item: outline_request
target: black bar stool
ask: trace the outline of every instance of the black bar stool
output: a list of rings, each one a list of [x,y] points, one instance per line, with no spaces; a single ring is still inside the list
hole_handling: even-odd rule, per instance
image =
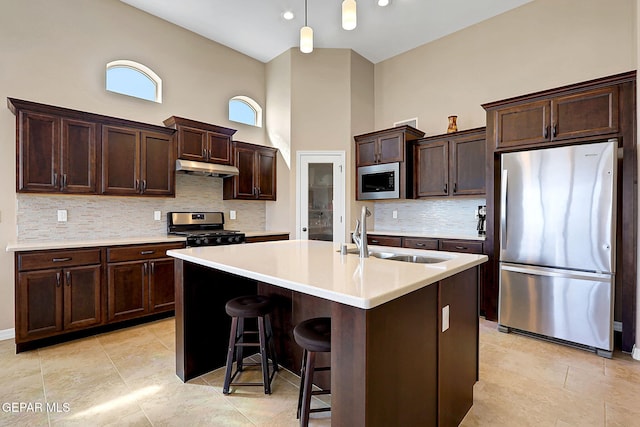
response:
[[[303,348],[303,357],[301,371],[301,380],[297,411],[297,418],[299,418],[301,426],[308,426],[310,413],[328,411],[332,409],[329,407],[311,409],[310,406],[312,395],[330,394],[330,390],[312,391],[314,371],[328,371],[331,367],[315,367],[316,352],[331,352],[331,319],[327,317],[307,319],[296,325],[293,332],[296,343]]]
[[[223,393],[228,395],[230,386],[264,386],[264,394],[271,394],[271,382],[278,368],[277,358],[273,341],[273,334],[269,317],[274,308],[274,304],[269,297],[261,295],[251,295],[235,298],[228,301],[225,306],[226,313],[232,317],[232,321],[229,342]],[[259,383],[251,382],[232,382],[238,374],[243,371],[244,366],[261,366],[263,382]],[[243,363],[244,347],[260,347],[261,363]],[[244,318],[256,318],[258,330],[244,330]],[[254,334],[258,333],[258,341],[248,341],[244,338],[249,334]],[[234,359],[236,363],[235,373],[231,373]],[[272,369],[269,373],[269,357],[271,361]]]

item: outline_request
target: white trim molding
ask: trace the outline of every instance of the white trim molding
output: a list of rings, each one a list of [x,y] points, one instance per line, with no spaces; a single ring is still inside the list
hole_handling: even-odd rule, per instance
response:
[[[15,329],[13,328],[10,329],[0,330],[0,341],[12,339],[16,338],[15,337]]]
[[[633,359],[640,361],[640,348],[635,344],[634,344],[632,352],[632,355]]]

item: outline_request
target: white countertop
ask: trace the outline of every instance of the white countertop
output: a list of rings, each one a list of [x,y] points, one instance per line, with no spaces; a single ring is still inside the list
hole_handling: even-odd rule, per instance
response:
[[[342,255],[337,251],[338,246],[331,242],[296,240],[286,240],[245,245],[234,245],[180,249],[167,251],[167,255],[186,261],[326,299],[364,309],[372,308],[487,261],[488,256],[446,252],[368,246],[372,250],[382,250],[427,256],[450,258],[446,261],[435,264],[418,264],[374,258],[360,259],[357,254]]]
[[[367,230],[368,235],[383,235],[392,236],[415,237],[425,238],[444,239],[466,240],[470,240],[485,241],[487,236],[480,236],[476,234],[472,235],[468,234],[436,233],[432,232],[428,233],[405,231],[397,231],[375,230]]]
[[[72,248],[109,246],[160,243],[165,243],[184,242],[187,238],[180,236],[165,236],[158,237],[142,237],[114,238],[90,240],[51,241],[45,242],[34,242],[12,243],[8,244],[6,248],[6,252],[16,252],[36,250],[61,249]]]

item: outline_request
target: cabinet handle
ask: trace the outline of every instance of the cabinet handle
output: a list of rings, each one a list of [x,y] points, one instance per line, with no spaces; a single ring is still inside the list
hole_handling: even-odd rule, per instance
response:
[[[135,190],[139,190],[139,179],[136,179],[135,182]]]
[[[67,271],[66,274],[66,284],[69,288],[71,285],[71,275],[70,271]]]
[[[56,287],[60,287],[61,285],[61,274],[62,273],[58,272],[56,274]]]
[[[148,263],[145,263],[143,264],[144,268],[144,275],[147,275],[148,271]]]
[[[205,159],[206,161],[207,155],[207,149],[203,147],[202,151],[202,155],[203,159]]]
[[[144,250],[139,253],[142,255],[149,255],[155,253],[155,251],[153,250]]]
[[[457,191],[457,183],[458,182],[454,183],[453,190],[454,193],[458,192]]]
[[[416,243],[415,245],[419,247],[422,247],[426,245],[423,243]]]
[[[58,174],[56,173],[54,173],[53,180],[53,185],[55,188],[58,184]]]
[[[141,191],[141,193],[144,193],[146,191],[147,187],[146,179],[144,180],[142,180]]]
[[[444,189],[443,191],[444,193],[448,193],[448,185],[446,182],[444,185]]]
[[[552,130],[552,137],[556,137],[557,135],[557,123],[554,123]]]
[[[462,246],[455,246],[456,249],[461,250],[466,250],[469,248]]]
[[[52,262],[64,262],[71,261],[72,259],[72,257],[66,257],[62,258],[54,258],[53,257]]]
[[[543,136],[546,140],[548,137],[549,132],[549,128],[550,127],[546,126],[543,131]]]
[[[379,242],[379,240],[373,239],[371,239],[371,243],[374,244],[380,243]]]
[[[207,152],[207,160],[210,160],[211,158],[211,149],[208,149]]]
[[[155,271],[155,263],[153,262],[150,263],[151,271],[151,275],[154,275]]]
[[[63,174],[62,177],[62,182],[61,186],[62,188],[66,188],[67,186],[67,174]]]

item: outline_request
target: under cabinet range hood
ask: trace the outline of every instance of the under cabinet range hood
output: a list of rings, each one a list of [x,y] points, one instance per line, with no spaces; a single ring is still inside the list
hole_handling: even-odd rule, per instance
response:
[[[176,161],[176,171],[180,172],[206,176],[218,177],[225,178],[223,177],[237,176],[239,172],[238,168],[234,166],[216,164],[178,159]]]

